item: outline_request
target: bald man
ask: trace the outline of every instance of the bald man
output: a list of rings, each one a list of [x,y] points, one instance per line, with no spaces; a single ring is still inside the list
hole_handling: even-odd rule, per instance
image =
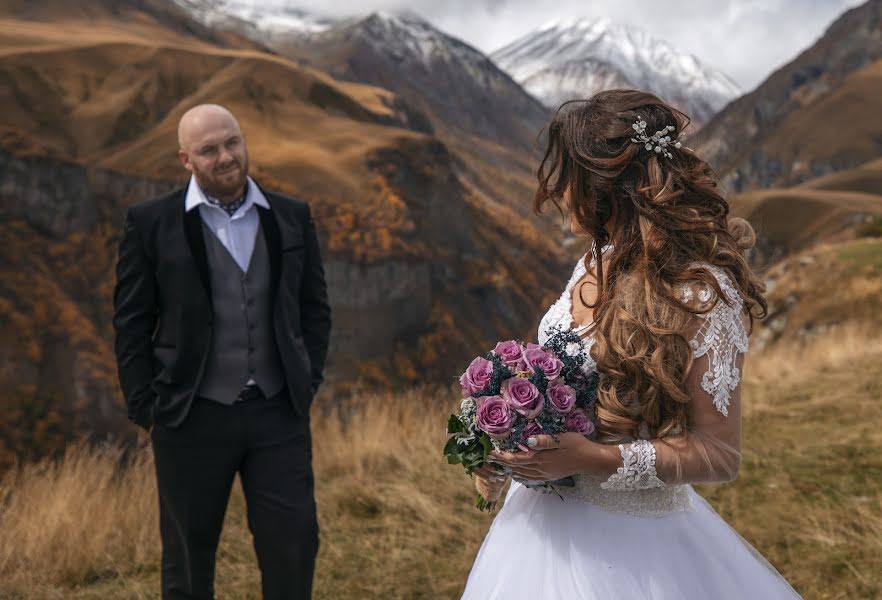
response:
[[[163,600],[214,599],[215,555],[232,484],[238,472],[247,502],[248,521],[261,573],[263,599],[309,599],[318,544],[309,423],[309,405],[322,380],[331,324],[319,244],[309,206],[303,201],[264,190],[248,175],[248,150],[238,121],[225,107],[202,104],[187,111],[180,120],[178,157],[191,176],[186,187],[128,208],[119,249],[113,320],[119,377],[130,419],[149,432],[155,459],[162,547],[161,583]]]

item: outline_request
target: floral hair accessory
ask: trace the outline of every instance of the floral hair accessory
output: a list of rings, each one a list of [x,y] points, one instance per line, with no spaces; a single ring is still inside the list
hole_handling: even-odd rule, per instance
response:
[[[669,147],[680,148],[682,143],[677,140],[672,140],[669,134],[675,130],[674,125],[669,125],[650,136],[646,135],[647,122],[639,118],[632,126],[636,133],[636,137],[630,138],[633,143],[644,144],[645,150],[653,150],[657,153],[661,153],[666,157],[670,159],[672,155],[668,149]]]

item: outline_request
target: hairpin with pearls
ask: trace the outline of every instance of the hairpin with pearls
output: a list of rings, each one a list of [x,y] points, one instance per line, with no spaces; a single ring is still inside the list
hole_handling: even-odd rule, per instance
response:
[[[643,144],[646,150],[654,150],[655,153],[660,153],[670,159],[672,155],[669,150],[668,147],[681,148],[681,142],[670,137],[669,133],[675,130],[674,125],[669,125],[650,136],[646,136],[646,130],[647,122],[640,117],[632,126],[636,133],[636,137],[632,137],[631,141],[639,144]]]

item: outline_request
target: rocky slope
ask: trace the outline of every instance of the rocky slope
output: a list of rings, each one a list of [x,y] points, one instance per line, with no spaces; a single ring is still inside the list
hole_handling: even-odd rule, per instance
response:
[[[878,94],[882,86],[882,0],[871,0],[843,14],[814,45],[767,78],[757,89],[731,103],[691,140],[689,145],[712,163],[732,191],[795,184],[838,171],[853,168],[882,154],[882,116]]]
[[[503,336],[528,336],[569,269],[557,245],[530,223],[484,193],[480,180],[461,177],[463,156],[429,131],[420,110],[395,93],[378,87],[342,81],[254,47],[217,44],[195,23],[171,32],[136,0],[113,5],[127,16],[124,24],[112,12],[70,16],[63,5],[54,17],[46,1],[43,13],[21,22],[14,11],[0,13],[0,144],[0,212],[4,274],[0,286],[0,325],[4,338],[0,385],[11,391],[4,401],[7,418],[0,422],[0,468],[16,454],[57,450],[70,437],[87,431],[99,438],[126,432],[111,348],[110,301],[119,228],[126,207],[186,181],[175,155],[175,126],[184,109],[201,102],[220,102],[238,114],[248,140],[254,177],[270,188],[305,198],[312,204],[322,238],[335,323],[328,379],[340,389],[354,382],[380,385],[450,378],[468,357]]]

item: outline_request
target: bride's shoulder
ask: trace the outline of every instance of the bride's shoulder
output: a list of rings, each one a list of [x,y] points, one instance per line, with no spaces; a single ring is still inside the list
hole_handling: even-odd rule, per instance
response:
[[[695,261],[689,264],[689,270],[696,275],[675,284],[673,290],[677,299],[690,308],[702,312],[708,311],[720,304],[720,295],[715,287],[706,279],[700,277],[697,273],[704,272],[708,273],[716,282],[719,289],[724,295],[723,304],[739,313],[743,305],[743,299],[727,270],[721,267],[708,262]]]

